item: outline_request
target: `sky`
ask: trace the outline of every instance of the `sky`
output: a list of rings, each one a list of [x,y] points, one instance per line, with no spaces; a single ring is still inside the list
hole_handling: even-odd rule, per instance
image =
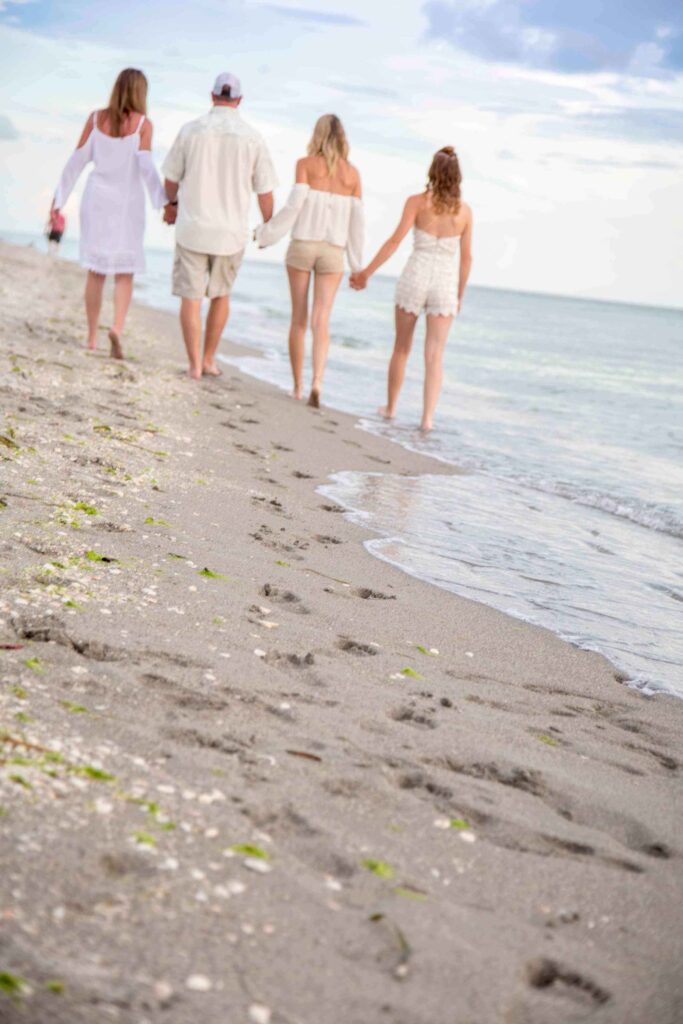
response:
[[[242,115],[265,135],[279,174],[276,202],[284,202],[317,115],[334,111],[345,121],[353,160],[361,172],[366,207],[368,259],[394,228],[407,195],[422,190],[432,152],[446,144],[455,145],[463,168],[463,194],[474,210],[474,283],[485,286],[683,307],[683,5],[673,0],[301,0],[164,0],[120,0],[115,6],[103,0],[0,0],[0,230],[41,231],[58,177],[89,112],[105,105],[116,74],[125,66],[142,67],[150,81],[149,112],[155,127],[155,156],[160,163],[181,124],[206,112],[215,74],[226,69],[240,75],[244,92]],[[172,246],[172,233],[149,211],[147,241],[150,246]],[[77,234],[77,194],[67,206],[70,234]],[[386,269],[397,274],[409,251],[408,241]],[[282,260],[285,242],[257,258]]]

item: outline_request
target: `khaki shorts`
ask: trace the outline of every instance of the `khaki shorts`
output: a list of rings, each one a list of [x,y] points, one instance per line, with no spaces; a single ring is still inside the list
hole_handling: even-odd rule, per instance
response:
[[[176,243],[173,271],[173,294],[187,299],[200,299],[205,295],[210,298],[225,296],[230,294],[242,260],[244,250],[228,255],[215,255],[196,252],[188,249]]]
[[[293,240],[288,247],[285,259],[286,265],[295,269],[323,274],[344,272],[344,248],[324,241]]]

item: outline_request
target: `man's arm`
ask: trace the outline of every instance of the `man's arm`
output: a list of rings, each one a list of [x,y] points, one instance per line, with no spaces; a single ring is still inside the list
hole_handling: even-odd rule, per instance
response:
[[[169,225],[175,225],[177,217],[177,197],[180,184],[165,177],[164,183],[167,198],[167,202],[164,207],[163,222]]]
[[[179,187],[179,183],[166,178],[164,179],[164,186],[169,202],[174,203],[177,199]]]
[[[269,192],[261,193],[257,195],[259,206],[264,224],[272,218],[274,206],[273,193],[274,192],[270,191]]]

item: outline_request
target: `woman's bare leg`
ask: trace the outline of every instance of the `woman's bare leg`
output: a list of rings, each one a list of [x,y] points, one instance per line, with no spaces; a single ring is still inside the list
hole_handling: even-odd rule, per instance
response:
[[[305,337],[308,319],[308,296],[310,280],[310,272],[287,266],[287,271],[289,283],[292,309],[292,314],[288,340],[290,360],[293,378],[293,394],[296,399],[302,399],[303,383],[303,371],[305,344]]]
[[[417,316],[395,306],[395,343],[388,370],[387,405],[380,407],[379,411],[381,415],[388,419],[395,417],[396,406],[405,375],[406,365],[412,346]]]
[[[111,358],[122,360],[124,356],[121,341],[125,320],[132,297],[133,283],[133,274],[125,273],[116,273],[115,277],[114,300],[114,319],[112,327],[108,334],[111,346]]]
[[[335,297],[343,276],[340,272],[315,274],[311,322],[313,337],[313,375],[310,395],[308,404],[319,408],[319,399],[329,346],[329,323]]]
[[[117,335],[121,335],[124,329],[125,321],[132,297],[133,287],[133,274],[123,273],[119,273],[115,275],[114,299],[114,318],[112,329]]]
[[[425,364],[425,373],[423,397],[423,415],[420,429],[426,432],[431,431],[433,424],[433,418],[442,385],[443,373],[443,353],[450,328],[454,318],[450,316],[442,316],[428,315],[424,354]]]
[[[88,271],[85,289],[85,305],[88,328],[88,334],[87,349],[93,351],[97,348],[97,336],[101,310],[103,289],[106,275],[98,274],[92,271]]]

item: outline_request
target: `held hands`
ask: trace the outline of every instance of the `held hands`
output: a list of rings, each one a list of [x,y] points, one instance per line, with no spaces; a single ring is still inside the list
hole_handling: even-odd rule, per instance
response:
[[[174,225],[176,222],[178,209],[177,204],[173,204],[169,202],[163,208],[163,222],[168,225]]]
[[[350,287],[354,290],[364,290],[367,286],[369,276],[365,270],[353,272],[350,276],[349,281]]]

